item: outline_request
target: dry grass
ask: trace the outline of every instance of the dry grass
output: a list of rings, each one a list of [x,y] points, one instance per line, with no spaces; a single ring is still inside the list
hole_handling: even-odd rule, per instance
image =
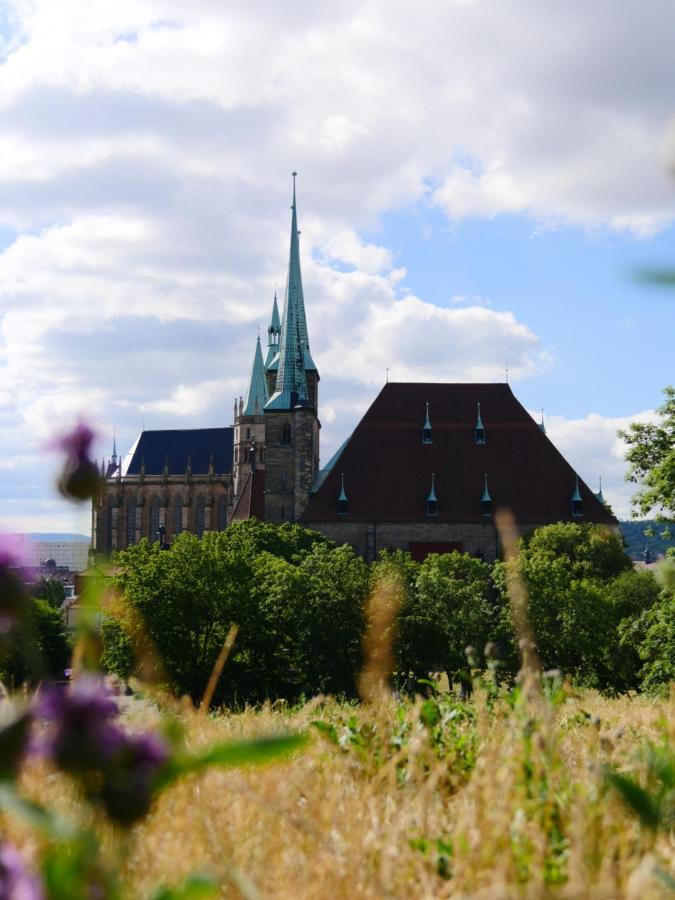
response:
[[[210,716],[186,710],[182,713],[191,746],[297,728],[315,733],[309,747],[291,759],[259,769],[206,772],[172,788],[122,846],[101,826],[109,858],[116,858],[129,897],[147,897],[160,882],[175,884],[191,872],[204,869],[219,875],[224,897],[315,898],[505,897],[634,898],[666,897],[666,889],[653,873],[655,863],[672,872],[675,865],[674,837],[644,831],[618,798],[604,786],[601,767],[606,761],[638,771],[637,751],[646,739],[675,741],[675,702],[637,697],[610,700],[592,693],[573,696],[553,709],[534,693],[515,711],[502,699],[490,708],[480,692],[472,704],[476,719],[457,724],[439,760],[439,745],[420,721],[421,701],[399,705],[390,697],[356,709],[318,700],[290,714],[282,708]],[[84,813],[66,780],[35,765],[23,775],[23,790],[75,818]],[[334,745],[309,724],[318,718],[337,724],[338,734],[369,734],[367,745]],[[130,727],[148,726],[158,714],[143,704],[132,704],[125,715]],[[460,749],[463,736],[475,737],[477,754],[471,773]],[[29,851],[32,837],[17,831],[13,836]],[[451,859],[442,857],[443,845],[452,845]],[[407,734],[401,750],[392,738]],[[349,733],[345,724],[350,716],[357,716]]]

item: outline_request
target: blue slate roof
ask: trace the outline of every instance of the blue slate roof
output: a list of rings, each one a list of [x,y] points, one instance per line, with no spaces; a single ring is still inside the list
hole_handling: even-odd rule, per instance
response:
[[[233,427],[216,428],[186,429],[179,430],[175,429],[143,431],[124,460],[122,475],[138,475],[144,462],[146,475],[161,475],[164,470],[165,460],[168,456],[169,475],[181,475],[185,473],[189,455],[193,475],[208,474],[210,457],[213,457],[214,474],[223,474],[231,472],[233,459]]]

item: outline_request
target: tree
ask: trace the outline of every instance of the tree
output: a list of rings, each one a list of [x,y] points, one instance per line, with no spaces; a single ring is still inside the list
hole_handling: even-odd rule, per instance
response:
[[[142,646],[148,636],[156,649],[171,688],[199,702],[231,624],[237,624],[239,631],[215,696],[216,702],[246,703],[323,691],[353,693],[359,660],[364,604],[368,589],[367,564],[347,546],[335,548],[300,526],[243,523],[220,533],[206,533],[202,539],[186,533],[179,536],[167,552],[146,540],[120,553],[116,559],[122,570],[115,580],[124,600],[109,610],[103,628],[104,666],[125,678],[134,670],[134,647]]]
[[[517,559],[495,565],[495,583],[506,601],[506,574],[509,567],[514,568],[525,584],[528,596],[528,619],[543,666],[547,669],[556,668],[572,675],[582,683],[602,689],[623,689],[636,683],[637,660],[628,647],[621,648],[618,627],[623,620],[639,614],[643,607],[654,601],[654,587],[650,579],[634,578],[631,562],[623,550],[619,536],[601,526],[575,523],[559,523],[541,528],[521,541]],[[506,617],[510,620],[510,608],[505,604]]]
[[[399,617],[399,653],[402,670],[424,675],[431,671],[446,671],[451,682],[461,676],[467,666],[465,648],[471,644],[480,652],[488,641],[497,637],[498,617],[491,582],[490,567],[482,561],[468,555],[456,553],[448,554],[430,554],[420,566],[412,595],[408,597]]]
[[[619,435],[628,445],[626,460],[630,464],[626,479],[643,486],[633,497],[634,516],[647,515],[655,509],[658,520],[670,522],[675,518],[675,388],[669,386],[664,389],[665,401],[658,409],[661,419],[658,424],[632,423],[628,429],[619,431]]]
[[[57,578],[49,578],[42,577],[35,584],[32,589],[33,596],[41,599],[47,602],[52,608],[59,609],[63,604],[65,600],[65,590],[61,581]]]
[[[67,638],[64,622],[61,613],[53,608],[44,600],[32,598],[28,601],[26,615],[14,624],[8,635],[3,655],[0,659],[0,676],[6,685],[17,687],[24,683],[35,685],[43,678],[62,679],[70,658],[71,648]]]

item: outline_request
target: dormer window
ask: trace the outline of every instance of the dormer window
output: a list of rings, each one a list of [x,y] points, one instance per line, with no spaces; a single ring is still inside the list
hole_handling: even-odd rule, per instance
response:
[[[283,424],[282,430],[281,443],[285,445],[290,445],[291,441],[291,425],[287,422]]]
[[[486,442],[485,430],[481,415],[480,406],[480,402],[477,405],[477,417],[475,429],[475,443],[479,445],[484,445]]]
[[[426,501],[426,515],[432,517],[438,516],[438,501],[435,489],[435,474],[432,472],[431,483],[431,488]]]
[[[480,501],[481,513],[483,517],[490,517],[492,514],[492,499],[488,487],[487,473],[485,473],[484,488]]]
[[[338,498],[338,515],[347,515],[348,511],[348,499],[345,491],[344,482],[344,473],[341,473],[341,489]]]
[[[429,404],[427,401],[426,406],[426,413],[425,420],[422,431],[422,444],[433,444],[433,434],[430,421],[429,414]]]
[[[579,489],[579,481],[578,476],[576,476],[575,489],[571,498],[571,512],[573,517],[577,518],[582,517],[583,513],[582,506],[582,500]]]

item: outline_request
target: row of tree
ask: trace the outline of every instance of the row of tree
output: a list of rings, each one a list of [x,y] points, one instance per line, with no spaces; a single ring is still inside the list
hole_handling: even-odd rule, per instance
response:
[[[401,684],[410,684],[434,671],[445,671],[452,682],[465,677],[467,644],[482,650],[490,641],[506,675],[518,671],[518,634],[514,627],[507,587],[509,575],[516,573],[527,590],[529,626],[543,665],[569,673],[580,683],[610,691],[655,687],[675,678],[675,592],[648,572],[634,570],[618,536],[598,526],[569,523],[543,527],[522,541],[518,560],[490,565],[464,554],[431,555],[420,565],[403,552],[385,553],[370,566],[347,546],[336,547],[321,536],[297,525],[276,526],[252,521],[235,524],[223,533],[208,533],[200,540],[186,532],[167,551],[145,541],[119,554],[120,574],[115,578],[121,599],[109,610],[103,628],[104,663],[110,671],[129,678],[138,664],[155,665],[157,677],[198,701],[233,623],[239,630],[215,699],[232,704],[329,692],[353,696],[360,669],[367,600],[383,581],[395,586],[397,612],[391,638],[395,646],[397,673]]]

